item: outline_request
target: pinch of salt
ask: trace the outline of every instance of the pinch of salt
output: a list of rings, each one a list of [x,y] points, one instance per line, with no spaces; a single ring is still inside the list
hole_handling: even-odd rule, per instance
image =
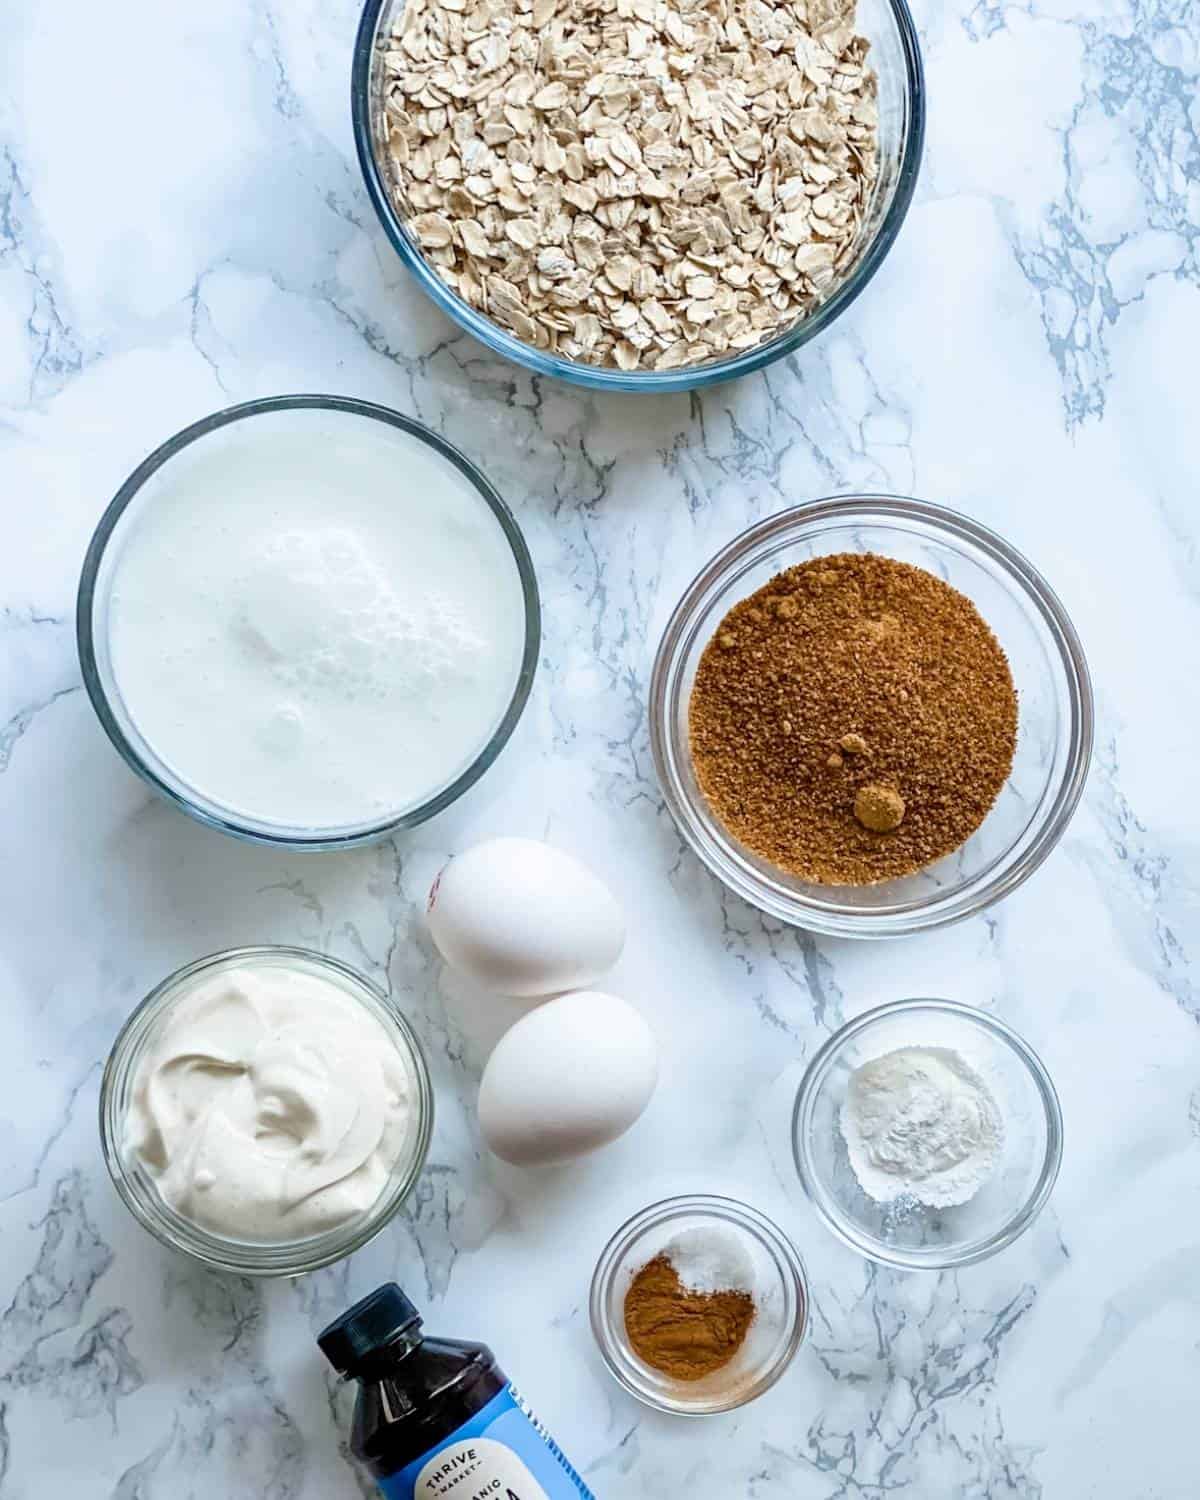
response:
[[[703,1294],[725,1291],[740,1291],[752,1296],[756,1293],[758,1279],[751,1256],[738,1233],[720,1228],[696,1226],[679,1232],[668,1241],[662,1252],[672,1264],[683,1286],[690,1291]]]

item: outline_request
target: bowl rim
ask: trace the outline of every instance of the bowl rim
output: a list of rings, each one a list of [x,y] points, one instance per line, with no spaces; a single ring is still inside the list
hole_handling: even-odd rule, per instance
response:
[[[597,1260],[589,1288],[589,1318],[595,1341],[607,1369],[623,1388],[647,1406],[676,1416],[701,1417],[731,1411],[746,1405],[773,1387],[785,1372],[808,1335],[811,1318],[810,1285],[805,1265],[793,1241],[769,1216],[745,1202],[727,1196],[708,1194],[684,1194],[657,1200],[628,1217],[610,1237]],[[796,1312],[788,1336],[775,1360],[757,1380],[726,1398],[701,1405],[682,1406],[634,1382],[617,1358],[606,1312],[609,1290],[625,1254],[642,1233],[679,1216],[706,1213],[734,1224],[769,1244],[795,1295]]]
[[[129,767],[158,794],[207,826],[256,844],[298,850],[337,850],[375,842],[426,821],[463,795],[497,759],[516,727],[530,695],[541,645],[541,606],[537,580],[528,546],[511,509],[485,475],[459,450],[426,425],[383,405],[343,396],[298,393],[257,399],[226,407],[186,426],[155,448],[126,478],[101,516],[85,553],[76,600],[76,642],[84,685],[106,735]],[[183,449],[225,426],[255,417],[296,410],[333,411],[388,424],[423,442],[460,472],[488,506],[510,547],[520,586],[525,616],[522,654],[510,701],[496,728],[475,757],[452,782],[421,804],[372,824],[325,831],[282,827],[239,816],[206,799],[201,789],[164,774],[144,757],[109,698],[98,661],[95,631],[98,580],[106,548],[120,520],[145,484]],[[128,723],[136,730],[136,720],[127,714]]]
[[[1053,1191],[1063,1160],[1064,1123],[1060,1100],[1051,1076],[1037,1052],[1006,1022],[979,1007],[938,997],[917,997],[897,1000],[873,1007],[838,1028],[810,1060],[797,1090],[791,1125],[793,1159],[804,1191],[825,1226],[846,1245],[873,1262],[906,1270],[937,1271],[960,1268],[983,1261],[1014,1243],[1037,1219]],[[1035,1188],[1020,1209],[1001,1228],[966,1251],[908,1251],[887,1246],[858,1231],[822,1185],[812,1166],[809,1141],[816,1098],[836,1058],[847,1044],[882,1021],[901,1015],[927,1011],[952,1015],[987,1032],[1002,1043],[1023,1063],[1042,1101],[1046,1127],[1045,1155]]]
[[[1040,572],[998,533],[960,512],[935,503],[897,495],[854,492],[798,503],[752,524],[719,550],[685,588],[664,629],[651,671],[648,711],[651,749],[664,801],[687,845],[713,875],[751,905],[784,922],[827,936],[872,940],[905,936],[967,919],[1007,896],[1034,873],[1057,845],[1080,801],[1089,771],[1094,737],[1094,707],[1091,679],[1081,641],[1061,601]],[[916,523],[951,543],[964,543],[984,555],[1035,610],[1053,641],[1065,678],[1069,726],[1061,780],[1022,856],[997,873],[993,861],[978,888],[870,912],[804,897],[772,884],[724,850],[697,815],[679,768],[687,747],[677,743],[674,731],[681,662],[706,616],[708,594],[737,578],[739,564],[752,565],[754,553],[801,539],[811,527],[854,524]]]
[[[262,1279],[302,1276],[337,1262],[363,1248],[391,1222],[410,1195],[426,1165],[434,1128],[435,1098],[427,1057],[413,1026],[390,995],[350,965],[315,950],[287,944],[257,944],[215,951],[174,969],[140,1000],[119,1028],[106,1059],[99,1088],[98,1115],[101,1152],[115,1191],[133,1218],[162,1245],[212,1269]],[[416,1080],[416,1134],[407,1168],[362,1217],[319,1235],[280,1244],[242,1242],[205,1229],[177,1214],[152,1191],[144,1202],[131,1186],[132,1169],[125,1162],[121,1144],[118,1090],[136,1065],[159,1020],[176,1003],[182,986],[199,975],[237,964],[288,960],[331,973],[344,990],[353,991],[381,1024],[392,1028],[405,1048]]]
[[[369,197],[391,246],[433,302],[458,325],[492,351],[534,372],[588,388],[615,391],[677,391],[701,388],[748,374],[791,354],[818,335],[858,298],[889,253],[911,206],[924,150],[926,114],[924,65],[917,28],[907,0],[885,0],[895,23],[904,61],[906,119],[895,190],[884,217],[847,278],[828,299],[781,336],[728,359],[672,371],[626,371],[574,361],[525,344],[462,300],[436,276],[403,229],[375,154],[371,124],[371,64],[380,17],[389,0],[366,0],[353,47],[351,70],[351,117],[356,150]]]

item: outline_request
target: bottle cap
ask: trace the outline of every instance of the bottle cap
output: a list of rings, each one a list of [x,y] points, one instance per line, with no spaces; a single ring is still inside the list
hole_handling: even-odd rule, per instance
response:
[[[368,1356],[396,1340],[404,1331],[421,1321],[418,1311],[396,1283],[386,1283],[354,1305],[319,1334],[317,1341],[323,1354],[340,1374],[348,1374]]]

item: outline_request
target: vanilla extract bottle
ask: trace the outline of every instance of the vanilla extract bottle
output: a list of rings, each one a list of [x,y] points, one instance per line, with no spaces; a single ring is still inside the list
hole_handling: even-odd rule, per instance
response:
[[[371,1473],[387,1500],[595,1500],[594,1496],[523,1402],[486,1345],[426,1337],[417,1310],[398,1285],[388,1282],[353,1306],[318,1336],[319,1347],[342,1377],[359,1382],[350,1445],[354,1457]]]

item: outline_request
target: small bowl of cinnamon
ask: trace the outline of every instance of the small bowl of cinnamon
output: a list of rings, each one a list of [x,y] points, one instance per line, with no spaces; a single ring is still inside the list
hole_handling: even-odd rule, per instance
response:
[[[762,1213],[735,1200],[710,1195],[671,1198],[647,1207],[623,1224],[604,1249],[593,1276],[590,1300],[591,1323],[602,1355],[611,1373],[626,1390],[650,1406],[675,1414],[702,1415],[728,1411],[754,1400],[780,1379],[806,1335],[809,1315],[808,1285],[803,1263],[788,1237]]]

